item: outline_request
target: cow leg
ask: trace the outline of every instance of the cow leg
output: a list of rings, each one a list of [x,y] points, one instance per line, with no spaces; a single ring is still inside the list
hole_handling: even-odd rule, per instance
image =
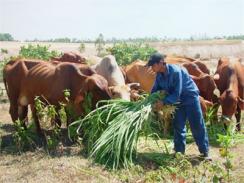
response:
[[[10,106],[9,111],[12,121],[15,122],[18,118],[18,104],[15,102],[10,102]]]
[[[69,105],[68,104],[65,108],[66,115],[67,119],[66,123],[67,127],[67,129],[69,125],[76,120],[76,114],[74,109]],[[83,112],[82,113],[83,115]]]
[[[236,129],[237,131],[241,131],[241,126],[240,122],[241,116],[241,110],[239,106],[237,106],[237,110],[235,114],[237,124],[236,125]]]
[[[28,106],[23,106],[19,105],[18,108],[18,113],[19,119],[21,122],[21,124],[26,130],[27,128],[25,121],[27,120]]]
[[[60,105],[59,108],[58,106],[56,110],[57,112],[55,116],[55,120],[54,118],[55,122],[54,123],[56,127],[57,125],[59,129],[60,127],[61,129],[62,122],[60,118],[60,114],[59,116],[58,112],[60,109]]]
[[[36,130],[39,136],[42,137],[43,137],[43,133],[41,129],[40,123],[37,115],[37,111],[34,105],[31,105],[32,115],[34,121],[36,126]]]

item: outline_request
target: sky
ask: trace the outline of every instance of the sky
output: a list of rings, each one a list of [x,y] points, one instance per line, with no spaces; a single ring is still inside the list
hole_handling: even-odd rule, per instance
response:
[[[206,35],[210,37],[236,35],[244,34],[244,0],[0,0],[0,33],[10,33],[16,40],[36,39],[48,39],[64,37],[83,39],[95,39],[101,32],[106,39],[115,38],[121,39],[142,37],[175,38],[188,38],[191,36],[201,36]]]

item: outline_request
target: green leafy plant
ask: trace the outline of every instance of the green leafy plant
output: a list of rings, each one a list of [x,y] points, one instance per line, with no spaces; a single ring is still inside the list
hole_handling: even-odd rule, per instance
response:
[[[33,123],[30,124],[27,129],[24,128],[21,121],[20,120],[16,120],[14,123],[15,131],[13,135],[14,142],[18,150],[18,151],[22,152],[21,151],[31,148],[35,148],[36,147],[35,140],[36,136],[34,132],[32,131],[33,127]]]
[[[8,50],[6,49],[1,48],[1,54],[8,54]]]
[[[152,134],[153,130],[151,128],[151,120],[152,104],[156,101],[165,96],[161,93],[155,93],[141,100],[135,102],[131,102],[119,99],[114,100],[102,101],[98,102],[99,107],[95,110],[92,111],[82,119],[75,122],[70,125],[78,126],[77,131],[78,133],[82,131],[83,138],[86,144],[89,155],[94,158],[95,161],[106,165],[111,166],[115,169],[121,166],[128,167],[132,164],[133,158],[137,148],[137,143],[138,139],[141,134],[146,135]]]
[[[36,45],[28,44],[28,46],[21,46],[21,48],[19,52],[19,56],[27,58],[37,59],[48,60],[52,57],[57,57],[61,54],[54,50],[50,51],[49,50],[50,46],[42,46],[38,44]]]
[[[125,43],[117,43],[112,46],[114,47],[110,47],[106,50],[111,54],[114,55],[118,64],[121,65],[126,65],[137,59],[144,60],[148,60],[151,54],[155,53],[156,51],[155,49],[151,47],[147,44],[138,43],[130,44],[123,42]]]
[[[51,129],[51,132],[48,132],[44,131],[44,135],[47,146],[48,153],[54,150],[55,150],[59,143],[61,138],[61,126],[58,126],[55,120],[58,113],[54,105],[47,105],[42,101],[41,101],[39,97],[36,97],[35,100],[35,107],[37,111],[37,115],[39,119],[40,123],[44,124],[41,126],[45,126],[46,129]]]
[[[3,79],[3,69],[6,64],[6,63],[10,61],[11,57],[4,57],[3,60],[0,61],[0,80],[2,83]]]
[[[225,163],[224,163],[227,173],[227,179],[229,183],[231,181],[230,177],[230,173],[233,167],[232,161],[231,160],[233,157],[230,151],[230,147],[232,147],[234,143],[233,132],[231,132],[230,127],[227,130],[227,131],[226,135],[218,134],[218,142],[220,142],[220,144],[221,148],[219,150],[221,157],[225,158]]]

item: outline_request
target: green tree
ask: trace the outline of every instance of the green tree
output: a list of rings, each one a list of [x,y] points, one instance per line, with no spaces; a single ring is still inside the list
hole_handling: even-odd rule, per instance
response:
[[[53,50],[49,51],[50,45],[46,46],[47,45],[43,45],[43,46],[38,44],[36,45],[28,44],[28,46],[21,46],[19,53],[19,56],[26,58],[38,59],[47,60],[48,60],[52,57],[56,57],[60,55],[61,54],[56,51],[57,50]]]
[[[158,51],[151,47],[147,44],[138,43],[128,44],[125,42],[122,43],[117,43],[112,46],[114,47],[111,47],[107,48],[107,52],[115,56],[116,60],[119,65],[126,65],[137,59],[147,61],[151,54],[156,53],[154,52]]]
[[[98,54],[96,55],[101,56],[103,51],[105,50],[104,45],[105,47],[105,43],[104,39],[103,34],[100,33],[98,37],[95,41],[95,46],[98,53]]]
[[[80,43],[79,50],[81,53],[85,51],[85,45],[82,41],[82,43]]]
[[[11,34],[7,33],[0,33],[0,41],[14,41],[14,40]]]

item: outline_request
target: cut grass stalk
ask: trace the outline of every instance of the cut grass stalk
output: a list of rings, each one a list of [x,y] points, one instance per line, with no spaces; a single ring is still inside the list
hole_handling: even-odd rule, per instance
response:
[[[77,128],[77,132],[82,134],[87,146],[89,155],[94,158],[95,162],[101,163],[114,169],[116,169],[122,166],[127,168],[133,164],[133,158],[137,151],[136,149],[139,136],[143,134],[147,136],[148,135],[153,133],[152,124],[153,120],[152,113],[152,106],[156,101],[161,100],[166,95],[162,93],[155,93],[148,96],[141,100],[134,102],[130,102],[122,100],[118,100],[100,101],[98,105],[102,105],[95,110],[91,112],[86,116],[82,119],[72,123],[71,127],[74,126]],[[175,105],[170,107],[175,108]]]

